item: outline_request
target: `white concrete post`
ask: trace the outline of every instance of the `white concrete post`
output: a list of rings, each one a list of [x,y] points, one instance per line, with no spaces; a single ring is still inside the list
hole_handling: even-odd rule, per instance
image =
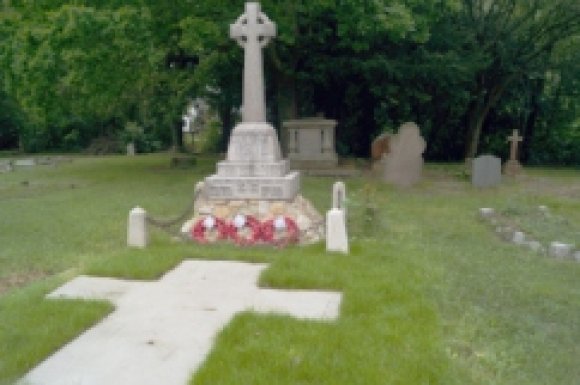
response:
[[[132,247],[145,248],[148,242],[148,238],[146,222],[146,211],[139,207],[135,207],[130,211],[128,220],[127,241],[127,246]]]
[[[326,219],[326,251],[335,251],[344,253],[348,253],[349,251],[348,239],[346,225],[346,210],[345,206],[346,196],[346,190],[344,182],[337,182],[333,184],[332,199],[332,209],[327,212]]]

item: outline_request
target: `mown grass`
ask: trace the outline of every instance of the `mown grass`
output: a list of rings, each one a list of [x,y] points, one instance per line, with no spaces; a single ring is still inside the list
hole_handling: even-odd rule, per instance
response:
[[[577,317],[580,312],[580,264],[550,260],[501,241],[477,217],[477,208],[545,205],[575,225],[579,219],[580,171],[531,170],[525,178],[506,180],[500,188],[478,191],[461,178],[460,165],[430,165],[422,184],[411,189],[399,190],[367,177],[346,180],[352,253],[348,256],[325,253],[323,244],[277,250],[265,248],[237,248],[231,245],[199,246],[172,241],[166,233],[153,229],[151,246],[144,251],[125,248],[126,215],[138,203],[154,215],[172,217],[189,204],[195,182],[214,170],[214,159],[202,159],[194,170],[170,170],[168,156],[81,158],[55,169],[45,168],[2,175],[0,181],[0,281],[16,276],[34,279],[34,283],[14,287],[0,296],[0,383],[9,383],[111,309],[105,304],[43,300],[42,296],[78,272],[136,279],[156,279],[185,258],[232,259],[272,263],[259,279],[262,286],[308,289],[330,289],[344,292],[340,318],[333,323],[299,321],[288,317],[242,313],[218,336],[216,346],[191,383],[203,384],[573,384],[580,378]],[[329,207],[332,178],[304,178],[302,192],[323,212]]]

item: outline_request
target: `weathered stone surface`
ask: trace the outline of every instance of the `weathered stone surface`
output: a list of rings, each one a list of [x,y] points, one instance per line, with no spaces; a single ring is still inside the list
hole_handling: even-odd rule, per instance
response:
[[[515,231],[513,234],[512,239],[513,244],[522,245],[526,242],[525,234],[523,232],[519,231]]]
[[[392,139],[390,143],[390,151],[384,158],[384,180],[397,186],[403,187],[407,187],[417,183],[421,179],[423,164],[424,162],[422,156],[426,146],[425,140],[421,137],[419,127],[414,123],[410,122],[404,124],[400,127],[399,131]]]
[[[480,208],[480,213],[481,217],[485,218],[489,218],[495,215],[495,210],[492,208]]]
[[[569,259],[572,255],[573,245],[559,242],[552,242],[550,245],[548,250],[549,256],[553,257],[557,259]]]
[[[289,172],[289,162],[282,158],[278,137],[272,126],[266,122],[266,110],[264,88],[262,49],[276,34],[276,27],[260,9],[259,3],[250,2],[246,4],[245,11],[230,28],[230,37],[236,40],[244,50],[244,67],[243,90],[242,123],[237,125],[231,133],[226,160],[218,163],[216,174],[205,179],[205,194],[210,199],[241,200],[245,199],[266,200],[293,200],[298,193],[300,185],[299,172]]]
[[[127,245],[131,247],[145,248],[148,243],[148,238],[146,220],[146,211],[139,207],[134,207],[130,212],[128,220]]]
[[[0,161],[0,173],[3,173],[12,172],[14,169],[12,162],[13,161],[7,160],[9,161]]]
[[[523,141],[523,137],[519,136],[519,130],[515,129],[512,134],[512,136],[508,137],[507,141],[511,143],[510,150],[510,157],[508,161],[504,165],[504,175],[515,176],[521,172],[522,167],[519,161],[517,156],[517,152],[519,144],[519,142]]]
[[[27,159],[17,159],[13,161],[13,165],[19,167],[29,167],[37,165],[35,159],[31,158]]]
[[[495,156],[489,155],[483,155],[474,159],[472,163],[472,185],[479,188],[498,186],[501,182],[501,160]]]
[[[334,120],[317,117],[283,121],[283,126],[287,133],[288,137],[288,158],[292,166],[301,169],[323,169],[336,167],[338,163],[338,157],[335,150],[335,129],[337,122]]]
[[[383,133],[374,139],[371,145],[371,157],[373,161],[377,161],[381,160],[384,155],[388,154],[390,150],[390,146],[389,144],[393,135],[390,133]]]
[[[116,309],[99,323],[62,348],[26,375],[21,384],[36,385],[186,385],[213,348],[217,336],[239,312],[277,313],[308,320],[333,321],[339,317],[342,294],[337,292],[266,289],[257,286],[258,278],[268,265],[226,261],[192,261],[185,261],[157,281],[128,281],[108,278],[80,276],[50,294],[49,298],[63,300],[67,299],[104,300],[111,301]]]

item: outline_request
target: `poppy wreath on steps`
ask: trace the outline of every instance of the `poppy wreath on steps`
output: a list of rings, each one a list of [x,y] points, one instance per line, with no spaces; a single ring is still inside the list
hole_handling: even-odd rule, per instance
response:
[[[192,239],[198,243],[205,244],[227,239],[229,235],[229,227],[223,219],[218,218],[211,216],[207,216],[200,219],[196,222],[191,231]]]
[[[290,244],[297,243],[299,239],[299,232],[298,227],[295,221],[288,217],[280,216],[276,218],[264,221],[261,227],[261,235],[264,242],[280,247],[284,247]]]
[[[250,215],[244,216],[246,215],[237,214],[230,225],[229,237],[237,244],[243,246],[251,246],[261,241],[261,225],[258,219]]]

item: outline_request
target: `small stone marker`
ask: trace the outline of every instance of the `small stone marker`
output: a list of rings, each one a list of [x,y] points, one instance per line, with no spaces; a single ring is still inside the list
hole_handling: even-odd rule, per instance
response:
[[[474,159],[472,165],[472,184],[476,187],[492,187],[501,183],[501,160],[495,156],[489,155],[483,155]]]
[[[12,162],[13,161],[7,160],[9,161],[0,161],[0,173],[3,173],[12,172],[14,169]]]
[[[480,208],[480,213],[481,217],[486,218],[492,217],[495,213],[495,210],[492,208]]]
[[[348,239],[346,225],[346,216],[344,207],[346,198],[345,196],[346,190],[343,182],[336,182],[333,186],[333,195],[332,193],[333,207],[327,212],[326,219],[326,250],[340,252],[348,254],[349,250]]]
[[[559,242],[552,242],[549,247],[548,254],[550,254],[548,255],[557,259],[566,259],[570,257],[572,253],[573,247],[573,245]]]
[[[422,155],[426,146],[425,140],[421,137],[419,128],[415,123],[409,122],[402,125],[397,133],[390,142],[390,152],[384,158],[385,163],[384,174],[384,180],[400,187],[408,187],[418,182],[421,178],[423,163],[423,159]]]
[[[126,281],[113,279],[80,276],[50,294],[49,298],[74,298],[111,301],[117,309],[98,324],[62,348],[30,372],[23,380],[23,384],[39,385],[186,385],[212,348],[216,335],[240,312],[249,311],[290,315],[305,320],[335,320],[339,315],[341,293],[289,290],[263,289],[256,286],[259,275],[268,265],[220,261],[190,261],[182,263],[158,281]]]
[[[128,156],[134,156],[136,155],[136,151],[135,144],[134,142],[131,142],[126,145],[126,151]]]
[[[14,160],[13,165],[19,167],[31,167],[36,165],[36,163],[35,159],[31,158],[27,159],[18,159]]]
[[[516,231],[514,233],[513,232],[512,241],[514,244],[521,245],[525,244],[526,241],[524,233],[520,231]]]
[[[505,163],[504,168],[504,173],[510,176],[514,176],[520,173],[522,167],[518,159],[517,154],[519,142],[523,142],[523,137],[519,136],[519,131],[516,129],[514,129],[512,135],[507,138],[507,141],[511,143],[510,150],[510,156],[509,160]]]
[[[148,241],[147,229],[146,224],[146,211],[139,207],[134,207],[130,212],[128,220],[127,246],[132,247],[146,248]]]

